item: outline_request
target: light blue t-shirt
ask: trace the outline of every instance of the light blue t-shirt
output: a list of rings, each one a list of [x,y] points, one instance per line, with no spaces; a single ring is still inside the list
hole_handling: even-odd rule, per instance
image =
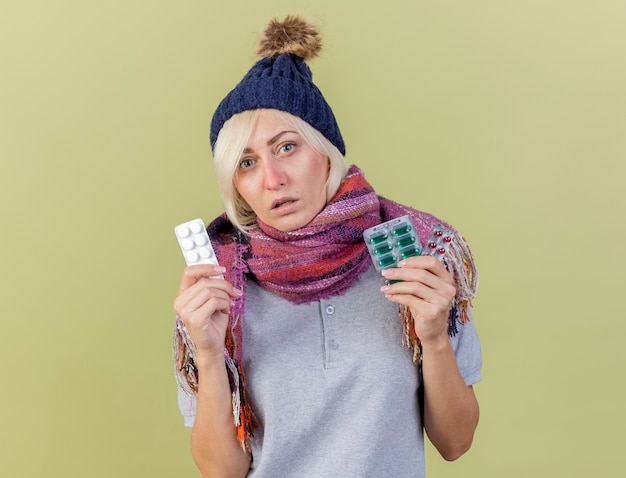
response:
[[[263,289],[252,281],[248,280],[243,337],[243,367],[246,373],[248,396],[259,425],[251,442],[253,459],[249,476],[255,478],[304,478],[339,477],[343,478],[424,477],[424,441],[418,403],[419,374],[412,360],[412,351],[402,345],[402,328],[397,305],[387,300],[380,290],[382,279],[372,266],[344,295],[303,305],[295,305]],[[482,362],[480,345],[473,322],[458,326],[458,333],[451,339],[460,373],[468,386],[479,381]],[[186,424],[193,424],[194,403],[183,394],[179,394],[183,414],[187,413]]]

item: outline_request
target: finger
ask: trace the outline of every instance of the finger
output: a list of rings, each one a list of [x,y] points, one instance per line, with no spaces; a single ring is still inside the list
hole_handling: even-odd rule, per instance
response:
[[[450,294],[454,295],[456,292],[453,281],[445,277],[440,277],[427,270],[411,268],[403,268],[401,269],[387,269],[383,271],[383,276],[389,280],[390,285],[397,286],[394,290],[402,291],[407,290],[407,286],[417,285],[418,284],[431,290],[446,296]]]
[[[220,304],[220,300],[215,299],[211,299],[191,314],[185,314],[182,318],[194,344],[198,353],[203,353],[207,352],[217,357],[223,351],[225,334],[228,323],[228,314],[221,308],[228,303]]]
[[[223,267],[211,264],[199,264],[197,265],[189,266],[184,269],[179,289],[181,291],[189,287],[198,281],[201,277],[216,277],[225,272],[227,270]]]
[[[431,256],[425,255],[427,256],[422,256],[412,257],[401,261],[397,264],[399,269],[421,269],[426,270],[450,283],[454,280],[442,262]]]
[[[187,301],[192,296],[196,294],[198,290],[205,289],[209,289],[217,291],[221,291],[231,297],[236,297],[241,296],[243,292],[237,289],[229,282],[223,279],[218,279],[202,276],[196,280],[196,282],[185,288],[181,287],[175,300],[175,304],[180,301]]]
[[[433,288],[436,288],[438,283],[443,282],[436,275],[429,271],[424,269],[412,268],[404,267],[406,268],[392,268],[383,270],[382,275],[392,283],[401,282],[418,282]]]
[[[180,314],[182,310],[188,310],[192,307],[198,308],[205,302],[213,298],[220,298],[230,303],[234,298],[241,296],[243,292],[233,287],[229,282],[222,279],[212,279],[201,276],[197,282],[178,294],[174,301],[174,309]]]
[[[181,311],[180,315],[183,321],[188,328],[192,328],[196,325],[201,325],[206,324],[207,319],[211,319],[214,318],[216,313],[220,313],[227,317],[230,309],[230,300],[226,300],[222,298],[213,297],[203,302],[200,302],[195,304],[189,303]]]
[[[434,288],[421,282],[413,282],[403,281],[388,285],[381,288],[384,294],[390,299],[394,301],[402,300],[404,302],[413,298],[419,299],[425,302],[445,307],[450,304],[455,294],[455,290],[453,286],[440,282],[439,287]],[[399,298],[398,296],[405,296]]]
[[[212,299],[219,299],[230,302],[231,298],[227,291],[219,288],[215,288],[203,282],[198,282],[181,293],[174,301],[174,307],[179,314],[184,313],[183,311],[191,312],[199,308]]]
[[[389,301],[405,306],[410,309],[414,320],[414,326],[416,334],[421,338],[433,335],[432,332],[436,335],[443,330],[445,331],[450,308],[450,302],[442,301],[438,303],[433,303],[410,294],[396,294],[386,296]]]

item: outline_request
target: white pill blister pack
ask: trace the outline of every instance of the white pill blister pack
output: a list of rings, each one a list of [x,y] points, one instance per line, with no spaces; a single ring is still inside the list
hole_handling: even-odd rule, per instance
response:
[[[203,220],[199,218],[186,222],[175,227],[175,233],[186,262],[188,266],[199,264],[211,264],[218,265],[216,257],[209,237],[204,225]]]

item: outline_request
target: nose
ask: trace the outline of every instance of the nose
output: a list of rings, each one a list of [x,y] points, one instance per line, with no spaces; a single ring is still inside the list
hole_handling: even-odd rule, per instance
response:
[[[275,190],[286,184],[287,180],[286,172],[281,162],[270,156],[263,161],[263,179],[265,188],[269,190]]]

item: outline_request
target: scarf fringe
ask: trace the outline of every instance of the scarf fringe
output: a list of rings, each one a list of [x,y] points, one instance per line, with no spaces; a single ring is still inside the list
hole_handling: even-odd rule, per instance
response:
[[[471,251],[466,241],[459,233],[455,231],[450,246],[445,263],[448,270],[454,278],[457,291],[455,300],[457,304],[460,304],[462,310],[458,313],[462,323],[466,323],[469,319],[467,312],[467,307],[475,297],[477,292],[479,277]]]
[[[252,430],[258,426],[247,399],[244,373],[237,361],[231,358],[228,348],[224,349],[225,362],[231,393],[231,400],[234,423],[237,430],[237,437],[241,447],[246,452],[250,452],[250,440],[253,436]],[[175,376],[178,384],[188,396],[197,396],[198,390],[198,373],[194,358],[196,353],[195,346],[182,320],[177,315],[175,328],[173,350],[175,369]],[[230,329],[227,336],[231,336]]]
[[[248,403],[245,382],[245,378],[243,370],[236,361],[231,358],[226,349],[225,352],[225,358],[231,390],[234,422],[237,429],[237,437],[241,447],[246,452],[251,453],[250,439],[254,437],[253,430],[257,425],[256,420]]]
[[[175,376],[178,384],[185,393],[190,396],[197,396],[198,384],[198,374],[194,359],[196,351],[195,346],[181,318],[176,315],[173,349],[173,359],[175,366]]]

